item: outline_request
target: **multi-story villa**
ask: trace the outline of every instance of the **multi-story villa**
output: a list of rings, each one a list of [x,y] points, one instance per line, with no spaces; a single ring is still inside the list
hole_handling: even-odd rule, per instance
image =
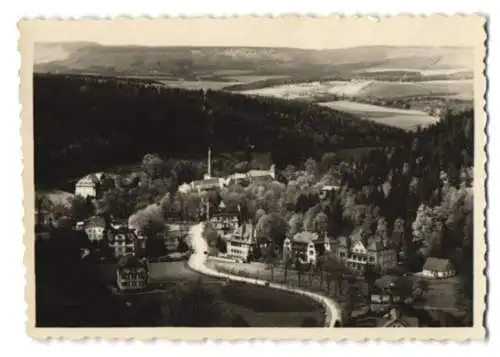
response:
[[[124,291],[131,291],[144,289],[148,283],[148,265],[145,260],[141,260],[135,257],[131,256],[122,256],[117,265],[116,272],[117,286],[119,290]]]
[[[232,235],[226,240],[227,246],[227,256],[243,262],[247,261],[251,252],[252,248],[256,243],[255,226],[249,223],[244,223],[238,227]]]
[[[237,213],[227,212],[217,212],[210,217],[210,221],[215,230],[217,230],[221,236],[222,236],[237,229],[240,223],[239,215]]]
[[[331,251],[331,242],[330,238],[326,236],[322,239],[320,237],[317,233],[304,231],[296,233],[292,238],[286,238],[283,245],[284,253],[293,253],[293,255],[297,257],[304,263],[309,263],[316,264],[320,256],[326,252]]]
[[[116,228],[110,227],[106,233],[108,244],[111,249],[113,255],[117,258],[128,256],[135,256],[137,248],[138,241],[137,236],[133,230],[127,227],[122,227]]]
[[[332,249],[340,260],[344,261],[347,266],[354,271],[362,274],[365,270],[367,265],[370,265],[375,268],[379,268],[382,273],[398,266],[398,255],[396,250],[382,241],[372,237],[373,238],[363,241],[362,239],[356,240],[345,237],[339,237],[332,245]]]

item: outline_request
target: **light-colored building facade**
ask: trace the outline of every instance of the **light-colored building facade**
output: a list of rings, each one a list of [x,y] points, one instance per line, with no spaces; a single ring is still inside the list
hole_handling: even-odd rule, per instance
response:
[[[448,259],[442,259],[433,257],[429,257],[426,261],[423,267],[422,274],[423,276],[431,278],[446,278],[454,276],[456,273],[455,269],[452,264]]]
[[[225,186],[225,179],[221,178],[207,178],[205,179],[191,182],[191,190],[199,193],[221,189]]]
[[[101,173],[97,173],[93,174],[89,174],[82,178],[76,183],[75,190],[75,195],[83,196],[84,198],[89,197],[96,197],[98,194],[98,187],[103,174]]]
[[[283,249],[283,255],[288,254],[292,254],[299,259],[302,264],[316,264],[321,255],[332,250],[331,239],[325,235],[322,239],[317,233],[304,231],[295,234],[292,238],[288,237],[284,240]]]
[[[276,165],[272,164],[269,170],[250,170],[246,173],[247,179],[251,182],[253,182],[257,180],[271,180],[271,181],[276,179],[276,173],[275,166]]]
[[[364,242],[361,240],[354,240],[352,243],[348,237],[339,237],[336,242],[332,245],[338,258],[345,262],[346,266],[356,272],[363,273],[368,265],[370,265],[375,268],[379,268],[381,272],[387,271],[397,267],[398,263],[398,254],[393,248],[374,238],[368,240],[368,242]]]
[[[251,252],[252,247],[256,244],[255,226],[249,223],[246,223],[239,226],[233,234],[228,238],[226,242],[227,246],[227,257],[237,260],[245,262],[247,261]]]

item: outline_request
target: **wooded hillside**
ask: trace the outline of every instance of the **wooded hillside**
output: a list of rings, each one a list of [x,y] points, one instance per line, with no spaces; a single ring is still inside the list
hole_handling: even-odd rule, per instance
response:
[[[279,166],[300,162],[309,157],[318,157],[324,152],[339,149],[372,146],[391,146],[402,142],[408,138],[408,134],[398,129],[359,119],[351,115],[305,103],[298,103],[268,98],[255,98],[220,92],[190,91],[163,87],[149,81],[83,76],[36,74],[34,78],[34,95],[35,169],[37,182],[44,182],[81,175],[94,170],[102,170],[114,165],[139,162],[146,152],[156,152],[167,157],[198,158],[206,155],[207,146],[211,141],[215,153],[241,151],[249,141],[259,152],[271,152],[273,161]]]

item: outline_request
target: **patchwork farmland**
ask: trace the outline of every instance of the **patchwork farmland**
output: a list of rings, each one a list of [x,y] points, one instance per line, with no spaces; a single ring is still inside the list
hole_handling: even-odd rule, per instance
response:
[[[363,119],[371,120],[383,124],[397,127],[408,130],[416,129],[419,126],[424,127],[432,124],[438,121],[438,118],[431,116],[423,111],[403,109],[399,109],[367,104],[343,100],[344,101],[338,101],[319,103],[322,106],[356,115]]]
[[[469,80],[449,80],[433,81],[411,82],[396,82],[369,80],[354,80],[350,81],[319,81],[282,85],[253,90],[244,91],[243,93],[250,95],[255,95],[270,96],[289,99],[308,99],[312,97],[329,94],[343,96],[362,98],[374,97],[387,99],[420,96],[430,96],[471,100],[473,96],[473,83]]]

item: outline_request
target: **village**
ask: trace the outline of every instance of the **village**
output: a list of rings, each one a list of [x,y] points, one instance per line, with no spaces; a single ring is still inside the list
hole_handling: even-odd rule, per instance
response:
[[[50,233],[50,227],[67,225],[75,232],[83,233],[89,243],[87,248],[82,250],[82,259],[94,259],[97,265],[112,261],[116,267],[115,286],[118,292],[129,293],[146,291],[150,285],[150,262],[186,261],[191,254],[189,230],[194,223],[205,222],[204,237],[209,246],[207,265],[215,270],[238,276],[253,277],[309,289],[341,301],[351,320],[366,321],[351,323],[362,326],[380,326],[380,319],[372,319],[369,313],[376,313],[396,304],[413,308],[406,321],[397,311],[397,327],[415,326],[415,308],[433,311],[449,311],[448,307],[441,307],[440,292],[432,294],[431,286],[446,286],[456,273],[452,263],[446,259],[429,256],[420,271],[410,271],[404,249],[399,242],[367,232],[363,226],[354,228],[350,235],[331,236],[328,231],[327,216],[318,212],[312,219],[313,223],[292,229],[293,216],[283,229],[275,222],[246,214],[240,204],[225,204],[224,199],[212,200],[230,187],[264,187],[268,185],[287,186],[277,181],[275,165],[266,170],[251,170],[222,177],[212,177],[209,149],[208,171],[202,179],[179,185],[177,191],[183,195],[195,194],[200,197],[195,216],[188,220],[182,217],[169,217],[164,221],[165,229],[152,233],[147,231],[151,222],[129,219],[116,219],[105,214],[97,213],[83,220],[59,219],[55,222],[49,218],[50,212],[36,212],[36,235],[39,240]],[[75,197],[90,201],[101,197],[100,187],[105,173],[88,174],[75,184]],[[331,179],[326,182],[309,182],[318,202],[316,206],[329,203],[342,189],[340,182]]]

